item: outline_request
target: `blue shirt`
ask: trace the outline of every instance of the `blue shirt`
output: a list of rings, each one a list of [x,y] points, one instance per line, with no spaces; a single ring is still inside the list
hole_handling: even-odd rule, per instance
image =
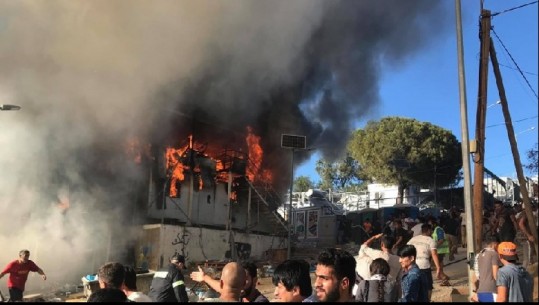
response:
[[[518,266],[514,264],[507,264],[498,270],[496,285],[507,287],[508,292],[507,302],[533,302],[533,280],[527,270],[521,266]]]
[[[428,280],[425,274],[421,273],[417,265],[413,262],[411,269],[404,273],[402,279],[401,283],[402,291],[402,296],[399,302],[429,302],[428,291],[427,289],[428,285]]]

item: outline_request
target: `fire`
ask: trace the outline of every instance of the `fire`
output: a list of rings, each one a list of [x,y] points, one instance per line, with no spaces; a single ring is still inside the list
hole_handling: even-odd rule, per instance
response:
[[[263,159],[263,151],[260,142],[260,137],[255,134],[252,128],[248,125],[247,130],[246,143],[248,150],[248,154],[242,153],[237,151],[233,151],[231,156],[230,151],[226,151],[221,155],[223,159],[203,153],[206,149],[207,144],[198,143],[194,140],[192,135],[188,136],[189,143],[179,149],[168,147],[165,154],[167,174],[170,180],[169,196],[174,197],[178,197],[177,183],[185,180],[185,175],[186,171],[192,171],[193,178],[200,191],[204,186],[204,182],[202,178],[202,170],[197,162],[190,164],[186,160],[190,153],[196,154],[197,157],[204,156],[214,161],[216,176],[214,177],[215,181],[227,183],[232,164],[231,160],[234,158],[243,160],[247,159],[247,164],[244,175],[252,182],[258,180],[271,183],[272,179],[271,171],[267,169],[262,170],[261,166]],[[232,200],[237,199],[234,191],[229,195]],[[238,173],[233,173],[237,177],[244,174]]]
[[[167,172],[171,171],[170,174],[170,197],[176,197],[178,192],[176,185],[176,183],[184,180],[184,170],[186,167],[181,163],[180,158],[182,157],[189,147],[189,144],[179,149],[170,148],[166,148],[165,156],[166,158],[166,166]]]
[[[151,145],[149,144],[143,145],[138,138],[134,137],[128,137],[124,143],[124,151],[128,158],[132,160],[137,164],[141,164],[143,155],[150,156],[150,151]]]
[[[247,128],[247,135],[246,140],[248,148],[249,153],[248,157],[250,162],[247,170],[247,174],[251,182],[257,179],[265,183],[271,184],[273,180],[273,176],[271,170],[267,169],[261,169],[261,165],[263,160],[263,156],[264,152],[260,144],[260,136],[255,135],[252,128],[249,125]]]

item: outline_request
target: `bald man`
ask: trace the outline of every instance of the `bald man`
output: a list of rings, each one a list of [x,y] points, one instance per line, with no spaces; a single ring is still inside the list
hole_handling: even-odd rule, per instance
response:
[[[244,269],[239,263],[235,262],[230,262],[224,266],[221,276],[220,281],[220,295],[219,299],[222,301],[234,302],[238,302],[240,301],[242,289],[244,288],[246,280],[246,274]]]
[[[206,302],[219,301],[236,302],[240,302],[242,292],[245,287],[247,278],[246,272],[240,263],[230,262],[225,265],[221,273],[221,277],[219,280],[211,278],[209,275],[205,274],[201,267],[199,265],[199,271],[192,272],[190,276],[194,281],[201,282],[205,282],[209,286],[220,294],[219,299],[207,298],[202,301]]]

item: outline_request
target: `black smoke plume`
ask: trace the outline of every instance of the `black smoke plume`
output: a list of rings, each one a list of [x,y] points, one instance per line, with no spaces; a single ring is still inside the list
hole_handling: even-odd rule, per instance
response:
[[[305,0],[215,1],[211,0],[171,1],[124,0],[94,1],[50,0],[46,1],[0,1],[0,104],[22,105],[21,111],[0,112],[0,167],[2,171],[0,194],[0,238],[2,263],[15,258],[20,249],[31,248],[31,257],[50,274],[47,283],[29,281],[29,286],[56,285],[68,276],[78,281],[81,273],[94,271],[109,256],[98,254],[126,252],[124,243],[111,243],[111,235],[119,233],[126,244],[133,238],[125,229],[145,216],[136,213],[145,207],[147,167],[166,146],[178,146],[191,133],[196,140],[217,148],[245,149],[246,126],[251,126],[261,139],[265,155],[262,167],[273,169],[276,189],[284,192],[289,182],[289,153],[279,146],[282,133],[307,136],[307,144],[331,160],[341,156],[354,122],[368,117],[379,102],[380,77],[411,57],[448,30],[452,7],[445,1],[354,0],[332,1]],[[153,154],[142,154],[142,163],[136,164],[126,156],[125,143],[130,138],[139,139],[142,148],[151,143]],[[296,165],[307,159],[311,151],[296,155]]]

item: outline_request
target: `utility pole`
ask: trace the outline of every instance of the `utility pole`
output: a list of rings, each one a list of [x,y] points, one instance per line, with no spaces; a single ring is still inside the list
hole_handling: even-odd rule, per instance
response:
[[[289,226],[288,227],[288,234],[287,255],[287,259],[291,259],[292,237],[293,224],[294,224],[292,212],[293,195],[294,171],[294,154],[295,150],[293,147],[291,150],[291,175],[290,179],[291,179],[289,190],[289,197],[288,216],[287,218]]]
[[[461,151],[463,164],[464,184],[464,201],[466,216],[465,222],[466,222],[467,247],[468,261],[473,262],[475,254],[474,237],[474,212],[472,208],[470,164],[468,126],[468,122],[466,92],[465,71],[463,59],[462,27],[461,14],[461,7],[460,0],[455,0],[456,14],[457,45],[458,53],[459,92],[460,100],[461,135],[462,139],[461,146]],[[470,262],[468,272],[468,289],[469,287],[468,298],[473,295],[473,273],[475,273]]]
[[[494,46],[491,39],[490,48],[490,55],[492,62],[493,68],[500,97],[501,104],[508,135],[515,166],[518,178],[524,206],[524,211],[527,218],[528,228],[534,237],[535,241],[534,244],[536,253],[539,253],[538,248],[538,234],[537,229],[535,226],[534,218],[532,213],[530,201],[520,159],[518,148],[510,114],[504,87]]]
[[[484,197],[483,193],[484,177],[485,137],[487,88],[489,55],[490,43],[491,13],[489,10],[481,10],[480,45],[481,45],[480,56],[478,100],[476,116],[476,150],[474,158],[474,170],[473,201],[474,213],[473,224],[475,233],[474,238],[474,244],[475,248],[480,249],[482,245],[482,219],[484,204]]]
[[[282,134],[281,137],[281,147],[291,149],[291,174],[290,181],[289,198],[288,215],[287,219],[288,223],[288,234],[287,255],[287,259],[291,259],[292,237],[293,223],[292,206],[292,202],[294,179],[294,155],[295,151],[300,150],[306,150],[306,137],[298,135]]]

